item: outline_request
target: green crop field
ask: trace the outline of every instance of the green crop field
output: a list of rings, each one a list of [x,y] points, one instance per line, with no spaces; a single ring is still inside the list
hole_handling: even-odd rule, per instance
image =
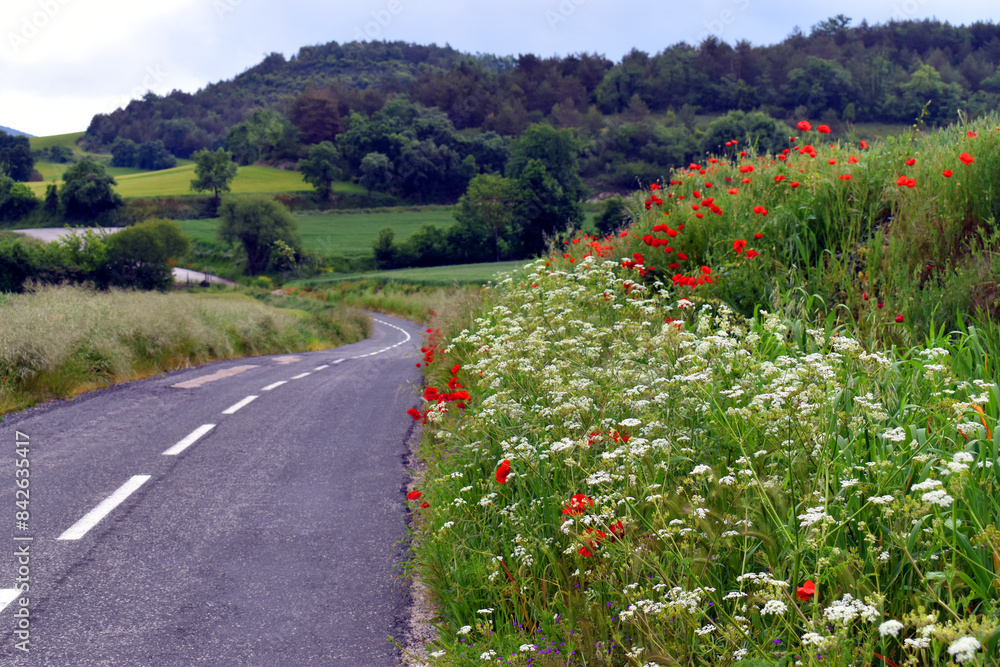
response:
[[[449,208],[435,208],[427,210],[415,210],[396,211],[389,209],[380,212],[312,215],[295,215],[299,222],[299,232],[307,252],[348,257],[363,257],[371,255],[373,242],[381,228],[388,226],[395,228],[397,242],[406,239],[423,224],[430,222],[447,229],[454,221]],[[216,233],[218,219],[179,221],[182,230],[193,240],[208,244],[218,244]]]
[[[32,151],[47,149],[56,146],[64,146],[70,149],[74,154],[81,155],[87,154],[75,143],[86,133],[82,132],[71,133],[38,137],[33,137],[29,139],[29,144]]]
[[[293,282],[289,285],[314,286],[322,286],[347,281],[369,280],[402,282],[434,286],[457,284],[461,285],[476,284],[484,284],[494,279],[500,273],[522,268],[529,261],[523,260],[515,261],[401,269],[386,271],[378,271],[350,274],[335,274]]]
[[[150,172],[133,169],[109,169],[117,182],[116,191],[125,198],[165,196],[179,196],[196,194],[190,188],[191,181],[195,178],[193,161],[184,161],[188,163],[171,169]],[[232,192],[237,194],[295,192],[311,192],[314,188],[303,180],[298,172],[260,166],[239,167],[236,178],[232,182]],[[42,196],[51,178],[59,177],[68,165],[60,165],[39,162],[36,166],[48,182],[38,182],[28,183],[37,197]],[[346,183],[337,183],[334,187],[335,192],[364,192],[362,187]]]

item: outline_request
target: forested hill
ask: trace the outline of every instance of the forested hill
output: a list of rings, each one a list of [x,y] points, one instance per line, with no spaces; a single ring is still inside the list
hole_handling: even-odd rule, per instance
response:
[[[928,124],[952,123],[961,109],[973,116],[1000,106],[1000,25],[982,22],[960,27],[931,20],[852,25],[849,18],[839,15],[813,26],[808,35],[797,29],[778,45],[754,46],[744,40],[732,46],[711,36],[698,45],[676,44],[652,55],[634,49],[617,64],[599,55],[581,54],[543,59],[527,53],[514,58],[463,54],[447,47],[380,42],[305,47],[288,61],[278,53],[229,81],[213,84],[193,94],[176,91],[164,97],[151,94],[110,115],[95,115],[85,138],[93,145],[108,146],[119,136],[138,142],[162,140],[169,151],[182,158],[201,148],[227,144],[232,128],[262,109],[282,116],[284,154],[324,140],[334,141],[345,131],[351,111],[370,116],[396,94],[406,94],[412,102],[442,110],[458,130],[471,128],[515,137],[532,123],[543,121],[593,134],[610,116],[621,114],[642,118],[674,110],[679,118],[737,110],[760,110],[779,120],[806,117],[835,126],[842,121],[911,123],[918,117]],[[274,126],[274,116],[257,117],[256,127]]]

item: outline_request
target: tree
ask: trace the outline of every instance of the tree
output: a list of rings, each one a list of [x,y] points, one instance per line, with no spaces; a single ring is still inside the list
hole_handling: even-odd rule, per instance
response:
[[[123,206],[123,199],[112,189],[116,182],[112,176],[107,173],[104,166],[86,158],[67,169],[63,176],[64,184],[59,193],[60,202],[66,217],[81,219],[95,217]]]
[[[379,230],[376,238],[373,242],[373,250],[376,268],[382,270],[394,268],[396,255],[396,249],[394,245],[395,230],[391,227],[384,227]]]
[[[374,152],[366,155],[361,162],[360,167],[361,173],[360,184],[367,189],[370,200],[373,190],[387,190],[392,181],[393,165],[387,156],[381,153]]]
[[[517,209],[517,225],[520,229],[521,253],[528,255],[543,252],[547,238],[568,227],[579,227],[585,217],[580,203],[585,189],[579,174],[578,158],[579,146],[569,130],[557,130],[547,124],[534,124],[513,142],[506,170],[507,178],[514,180],[520,195],[520,203]]]
[[[281,240],[297,253],[301,255],[301,243],[297,234],[297,221],[285,206],[271,199],[260,197],[226,201],[220,208],[221,220],[218,229],[219,238],[230,243],[240,242],[246,257],[246,270],[251,275],[256,275],[265,271],[269,265],[276,241]]]
[[[166,149],[164,143],[159,140],[143,142],[137,149],[135,166],[141,169],[151,171],[169,169],[177,166],[176,158]]]
[[[330,141],[323,141],[311,147],[307,158],[299,161],[298,168],[303,175],[304,180],[316,187],[320,198],[324,201],[329,201],[332,191],[332,183],[340,176],[341,172],[339,165],[341,158],[339,151]]]
[[[26,216],[38,206],[38,202],[30,188],[25,184],[14,180],[6,176],[0,175],[0,220],[9,221],[16,221]]]
[[[118,168],[129,168],[134,167],[136,163],[137,147],[136,143],[130,139],[122,137],[116,137],[112,143],[110,148],[112,156],[110,166]]]
[[[220,192],[228,192],[232,181],[235,177],[237,172],[237,166],[232,160],[232,154],[221,148],[213,152],[204,149],[194,154],[196,179],[191,181],[191,188],[196,191],[205,191],[210,190],[214,191],[213,207],[218,208],[220,201]]]
[[[190,242],[175,221],[161,219],[151,219],[127,228],[108,237],[106,241],[107,247],[106,280],[109,285],[163,290],[169,288],[173,281],[169,260],[178,258],[189,252]]]
[[[497,262],[501,260],[501,255],[509,253],[509,245],[506,236],[513,226],[515,211],[519,193],[514,182],[499,175],[491,174],[482,174],[472,179],[465,194],[461,198],[453,213],[459,225],[474,233],[467,235],[466,246],[476,238],[481,244],[484,237],[492,236],[494,254]],[[477,253],[471,248],[466,248],[472,261],[483,261],[482,252]]]
[[[20,135],[14,136],[0,130],[0,175],[5,174],[16,181],[29,181],[34,168],[34,160],[31,151],[28,137]]]

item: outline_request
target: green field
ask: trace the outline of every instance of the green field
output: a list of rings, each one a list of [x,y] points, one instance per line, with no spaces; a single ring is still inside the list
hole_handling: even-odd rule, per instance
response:
[[[76,143],[86,132],[79,132],[39,137],[33,137],[29,139],[29,144],[32,151],[47,149],[59,145],[67,147],[76,155],[90,155],[82,150]]]
[[[152,172],[118,168],[109,170],[116,178],[117,184],[115,190],[125,198],[167,196],[180,196],[196,194],[190,188],[191,181],[195,178],[193,162],[188,162],[175,168]],[[313,192],[313,187],[302,180],[301,175],[297,172],[261,166],[240,167],[231,187],[231,191],[238,194],[296,192]],[[51,178],[59,177],[67,166],[48,163],[39,163],[35,165],[48,181],[27,183],[36,196],[43,196]],[[334,187],[335,192],[364,192],[362,187],[347,183],[337,183]]]
[[[335,274],[292,282],[290,285],[313,286],[329,285],[341,282],[366,280],[402,282],[434,286],[458,284],[460,285],[483,284],[495,279],[497,274],[518,269],[527,264],[528,260],[518,260],[514,261],[401,269],[385,271],[378,271],[350,274]]]
[[[312,253],[350,257],[366,257],[372,254],[372,243],[381,227],[391,226],[395,229],[397,242],[406,239],[424,223],[433,223],[446,229],[454,222],[449,208],[429,210],[408,210],[396,212],[389,210],[373,213],[326,214],[318,215],[295,215],[299,222],[299,233],[303,240],[305,250]],[[194,241],[212,245],[219,243],[216,236],[217,219],[179,221],[182,230]]]

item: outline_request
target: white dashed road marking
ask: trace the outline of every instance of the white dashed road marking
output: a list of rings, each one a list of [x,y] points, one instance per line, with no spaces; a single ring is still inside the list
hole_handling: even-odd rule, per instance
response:
[[[314,367],[314,371],[319,371],[325,369],[329,367],[329,363],[324,365],[319,366],[315,368]]]
[[[283,380],[284,381],[279,381],[271,384],[263,388],[262,387],[262,391],[270,391],[288,382]]]
[[[163,455],[178,455],[188,447],[211,430],[216,424],[206,424],[199,427],[183,439],[171,447],[167,450],[163,452]]]
[[[63,540],[74,540],[82,538],[88,531],[112,511],[144,483],[150,479],[151,475],[135,475],[129,480],[62,534],[56,539]]]
[[[235,404],[224,410],[222,414],[231,415],[257,398],[259,396],[253,395],[247,397]]]
[[[301,379],[310,375],[312,373],[308,372],[304,372],[289,379],[294,380]]]
[[[13,589],[0,589],[0,612],[2,610],[19,596],[22,592],[19,588]]]

